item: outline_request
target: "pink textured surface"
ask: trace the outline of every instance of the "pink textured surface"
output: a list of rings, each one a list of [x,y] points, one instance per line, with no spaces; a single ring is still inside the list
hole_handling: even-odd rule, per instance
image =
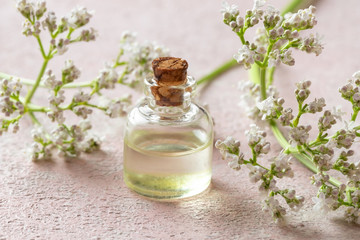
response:
[[[269,216],[261,211],[260,197],[255,186],[249,183],[246,171],[235,172],[228,168],[215,150],[212,187],[209,192],[197,198],[170,203],[152,201],[138,196],[124,186],[122,171],[122,120],[109,120],[102,116],[94,115],[97,125],[94,131],[106,136],[102,151],[70,162],[60,160],[35,164],[29,161],[26,152],[30,139],[29,118],[23,121],[20,135],[8,134],[0,138],[0,239],[218,239],[358,239],[360,227],[346,223],[336,212],[327,218],[313,212],[311,198],[317,190],[309,184],[310,172],[297,163],[293,165],[296,171],[295,179],[282,181],[283,186],[295,187],[306,199],[306,206],[299,212],[289,214],[287,225],[282,227],[273,224]],[[92,24],[100,32],[100,39],[94,43],[73,46],[71,51],[55,60],[50,67],[58,67],[69,57],[82,69],[82,80],[92,79],[105,61],[115,57],[121,32],[126,29],[139,32],[140,39],[155,40],[169,47],[174,56],[186,58],[190,66],[188,71],[198,78],[231,57],[240,45],[234,34],[222,23],[219,11],[221,0],[211,1],[196,1],[136,0],[106,1],[86,0],[80,1],[65,0],[61,1],[49,1],[49,9],[54,9],[63,15],[78,3],[96,11]],[[315,95],[325,95],[330,107],[341,102],[336,89],[354,72],[360,69],[359,57],[360,47],[358,40],[360,36],[359,19],[360,2],[356,0],[341,1],[331,0],[318,1],[318,25],[315,29],[325,36],[326,45],[323,54],[318,57],[296,52],[296,67],[281,67],[276,74],[276,84],[291,106],[295,106],[292,91],[295,82],[305,79],[313,80],[312,88]],[[21,35],[22,17],[15,10],[13,1],[1,0],[0,23],[2,31],[0,38],[0,70],[33,79],[40,67],[41,58],[34,39],[27,39]],[[237,105],[239,93],[236,89],[237,82],[248,77],[244,69],[236,69],[221,77],[204,91],[201,100],[209,104],[211,113],[215,119],[216,138],[232,135],[240,139],[245,140],[243,133],[250,123]],[[252,5],[250,0],[236,0],[243,12]],[[271,1],[277,7],[284,6],[287,0]],[[273,138],[273,150],[280,150]]]

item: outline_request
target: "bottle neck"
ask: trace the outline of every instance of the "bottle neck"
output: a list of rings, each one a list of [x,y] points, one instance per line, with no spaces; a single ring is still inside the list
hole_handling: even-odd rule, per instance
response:
[[[184,84],[175,86],[165,86],[159,85],[153,77],[145,79],[144,84],[145,85],[144,90],[146,98],[147,103],[150,108],[159,115],[163,117],[175,117],[184,114],[189,111],[193,96],[195,95],[196,86],[196,82],[194,78],[190,76],[187,76],[187,80]]]

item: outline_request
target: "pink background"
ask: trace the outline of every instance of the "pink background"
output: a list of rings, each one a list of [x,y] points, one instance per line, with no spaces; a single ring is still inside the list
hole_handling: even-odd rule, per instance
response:
[[[94,114],[93,118],[96,122],[94,131],[106,137],[103,147],[103,151],[68,162],[58,159],[52,162],[33,163],[29,160],[26,150],[30,142],[30,119],[26,118],[22,121],[20,134],[14,135],[10,133],[0,138],[0,239],[218,239],[358,239],[359,227],[345,222],[340,213],[333,213],[325,217],[313,211],[311,198],[316,192],[309,179],[312,174],[299,163],[293,164],[296,171],[294,179],[281,181],[281,185],[296,188],[298,193],[306,197],[305,207],[300,212],[288,214],[288,225],[280,227],[274,224],[268,214],[261,211],[260,197],[256,186],[249,182],[246,169],[239,172],[231,171],[215,150],[213,166],[213,178],[211,190],[198,198],[169,203],[158,202],[142,198],[126,188],[122,180],[122,138],[123,120],[110,120],[100,114]],[[173,56],[182,57],[188,60],[190,74],[199,78],[230,58],[240,46],[240,42],[228,27],[224,25],[220,14],[221,0],[173,1],[158,0],[82,1],[63,0],[57,1],[48,1],[48,8],[54,10],[60,15],[66,14],[76,5],[83,5],[96,11],[90,25],[99,30],[100,36],[96,42],[72,46],[69,52],[55,59],[49,66],[57,70],[57,75],[65,59],[71,58],[82,71],[81,81],[93,79],[106,61],[116,58],[118,43],[123,30],[137,31],[140,40],[154,40],[170,48]],[[355,71],[360,70],[359,54],[360,50],[360,2],[356,0],[339,1],[333,0],[321,0],[316,3],[318,10],[318,25],[315,30],[324,36],[325,48],[323,54],[318,57],[300,52],[295,53],[296,65],[292,67],[282,66],[276,73],[275,83],[285,98],[287,106],[294,106],[293,90],[295,82],[306,79],[312,80],[312,98],[322,96],[326,98],[329,108],[340,103],[348,110],[350,105],[341,100],[337,90]],[[14,2],[1,0],[0,17],[0,71],[35,79],[40,68],[41,56],[34,39],[27,39],[21,33],[22,16],[16,11]],[[231,135],[245,142],[244,132],[251,122],[245,117],[242,108],[238,107],[239,93],[236,88],[238,81],[247,78],[246,70],[238,68],[224,75],[203,91],[201,101],[209,104],[211,113],[215,120],[216,139]],[[253,5],[250,0],[236,0],[242,13]],[[278,8],[284,6],[287,0],[269,1]],[[280,150],[279,146],[270,136],[273,150]],[[118,89],[113,95],[123,95],[128,89]],[[250,150],[243,148],[247,155]]]

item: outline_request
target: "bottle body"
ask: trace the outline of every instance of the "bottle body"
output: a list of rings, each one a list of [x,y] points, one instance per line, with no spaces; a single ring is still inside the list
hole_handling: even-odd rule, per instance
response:
[[[128,187],[142,195],[154,198],[163,199],[183,198],[195,195],[203,191],[209,186],[211,179],[211,169],[213,145],[213,130],[211,117],[204,109],[190,102],[186,109],[175,114],[164,113],[159,112],[156,108],[152,108],[146,99],[136,107],[129,113],[126,128],[124,142],[124,180]]]

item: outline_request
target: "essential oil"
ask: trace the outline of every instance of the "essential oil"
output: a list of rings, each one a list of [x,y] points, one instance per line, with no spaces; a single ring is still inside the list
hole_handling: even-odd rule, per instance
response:
[[[195,195],[202,192],[209,186],[211,179],[211,168],[213,145],[213,134],[211,118],[204,109],[195,104],[191,103],[191,97],[195,88],[195,82],[193,78],[186,76],[186,81],[176,85],[177,80],[174,73],[171,78],[167,78],[167,84],[159,84],[160,79],[146,79],[145,84],[145,93],[148,97],[129,113],[124,143],[124,180],[128,187],[138,193],[152,198],[165,199],[182,198]],[[165,58],[173,68],[179,58]],[[182,71],[178,71],[179,75],[184,72],[181,65]]]

